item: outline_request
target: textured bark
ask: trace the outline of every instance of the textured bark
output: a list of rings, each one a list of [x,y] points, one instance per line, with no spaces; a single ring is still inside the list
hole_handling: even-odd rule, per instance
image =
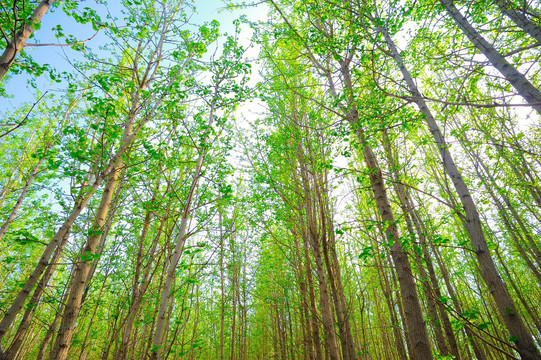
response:
[[[10,214],[0,229],[0,241],[1,241],[15,217],[27,194],[30,187],[39,171],[39,169],[44,159],[42,157],[34,167],[22,190],[20,195],[15,204],[15,205]]]
[[[5,354],[5,359],[15,359],[18,352],[22,344],[27,331],[30,325],[32,318],[45,289],[55,269],[56,265],[60,258],[68,239],[70,231],[68,230],[59,245],[55,252],[51,262],[52,264],[48,266],[40,281],[37,286],[27,307],[17,330],[17,332]]]
[[[331,308],[330,297],[326,279],[325,278],[325,271],[321,251],[316,243],[319,241],[316,234],[313,233],[313,230],[310,230],[310,236],[311,242],[314,252],[314,256],[316,267],[317,278],[319,287],[320,301],[321,315],[325,336],[325,345],[326,351],[331,360],[339,360],[340,358],[336,342],[336,332],[334,326],[334,321]]]
[[[520,254],[532,272],[536,277],[540,285],[541,283],[541,274],[539,266],[541,263],[541,257],[539,254],[539,249],[535,243],[528,230],[522,222],[521,218],[511,203],[505,192],[498,193],[506,205],[504,206],[493,189],[497,189],[497,184],[495,180],[477,152],[473,149],[468,151],[471,155],[474,161],[474,168],[479,178],[487,178],[488,182],[484,182],[484,186],[492,199],[504,223]],[[514,226],[507,211],[508,209],[521,229],[522,233]],[[524,242],[522,234],[526,236],[530,246],[527,252],[524,248],[523,243],[528,244]],[[533,254],[537,264],[536,266],[530,258],[529,254]],[[479,167],[484,170],[484,174],[480,171]]]
[[[424,285],[424,289],[430,315],[432,319],[432,326],[435,332],[436,342],[441,353],[444,355],[449,351],[457,360],[461,360],[455,336],[449,319],[444,306],[439,300],[442,296],[432,262],[428,253],[424,227],[417,212],[409,194],[408,188],[403,184],[397,171],[398,165],[389,139],[386,132],[383,133],[384,146],[386,151],[389,170],[393,179],[395,190],[399,198],[405,217],[408,230],[411,234],[416,233],[418,237],[423,259],[419,253],[415,252],[416,261],[420,270],[420,275]],[[445,341],[446,338],[450,349],[447,349],[447,345]],[[442,326],[445,333],[444,337],[442,330]],[[426,264],[426,272],[423,265]]]
[[[77,219],[80,214],[86,207],[93,195],[109,174],[113,172],[115,167],[134,140],[138,133],[151,116],[152,112],[148,114],[134,131],[132,131],[133,122],[135,121],[135,112],[139,107],[140,94],[136,93],[130,112],[131,116],[126,125],[122,141],[119,147],[105,168],[96,177],[93,183],[89,186],[84,187],[80,192],[81,196],[76,202],[69,216],[55,234],[50,242],[44,250],[36,266],[23,287],[5,314],[0,323],[0,340],[1,340],[19,312],[34,286],[35,286],[46,267],[49,265],[49,261],[54,251],[61,240]]]
[[[363,155],[368,168],[371,186],[381,218],[386,227],[385,232],[387,238],[392,245],[390,249],[393,262],[398,278],[401,296],[404,307],[404,313],[406,321],[408,325],[408,330],[412,343],[412,350],[415,359],[432,359],[432,352],[430,345],[422,311],[416,290],[416,286],[412,274],[411,265],[407,254],[402,248],[400,238],[393,213],[385,187],[382,174],[376,159],[370,147],[365,144],[363,151]],[[364,135],[359,133],[360,141],[364,142]]]
[[[194,174],[182,216],[178,236],[177,234],[175,248],[168,266],[167,275],[162,292],[155,332],[153,338],[153,346],[151,359],[162,359],[162,349],[166,327],[167,312],[168,304],[170,300],[171,291],[176,273],[176,268],[182,252],[186,238],[186,229],[188,220],[191,210],[191,206],[199,181],[204,160],[206,153],[206,148],[209,138],[209,133],[207,132],[202,143]],[[211,104],[207,129],[210,129],[214,121],[215,101]]]
[[[443,326],[450,349],[452,355],[454,355],[456,360],[460,360],[461,358],[456,337],[449,318],[446,307],[440,300],[442,297],[442,293],[440,289],[439,281],[435,271],[433,263],[428,250],[428,245],[425,234],[426,234],[426,228],[415,210],[410,197],[408,195],[409,204],[409,208],[412,213],[412,219],[417,232],[425,261],[434,293],[433,295],[437,301],[440,318],[443,319]]]
[[[312,342],[313,349],[315,350],[315,360],[324,360],[323,352],[321,346],[319,327],[317,309],[316,299],[314,287],[312,274],[313,274],[310,256],[308,248],[309,244],[307,231],[303,236],[303,244],[305,269],[310,302],[310,306],[312,330],[311,338]]]
[[[481,224],[479,213],[467,186],[457,167],[436,121],[414,82],[399,53],[394,42],[385,28],[380,27],[378,30],[382,33],[394,59],[397,64],[412,95],[416,104],[423,115],[440,153],[444,168],[451,179],[466,214],[465,224],[472,246],[477,258],[483,278],[498,307],[499,312],[510,334],[518,339],[515,343],[519,353],[524,360],[540,359],[541,355],[533,342],[532,337],[515,308],[514,304],[506,287],[497,270],[486,241]],[[447,0],[441,0],[446,6],[454,8],[454,5]]]
[[[49,345],[53,338],[57,328],[59,321],[60,323],[62,313],[67,299],[68,293],[68,289],[66,288],[63,293],[61,301],[59,302],[60,306],[56,313],[52,323],[49,327],[43,340],[42,340],[36,360],[40,360],[44,359]],[[73,274],[73,268],[70,274],[70,279]]]
[[[232,259],[231,257],[232,267],[231,285],[232,289],[232,310],[231,333],[230,358],[230,360],[234,360],[235,356],[235,352],[236,334],[237,328],[236,324],[237,320],[237,291],[238,287],[237,276],[237,265],[235,262],[235,250],[234,243],[232,240],[231,244],[232,246],[231,251]],[[275,342],[278,337],[274,336]],[[276,351],[276,344],[275,349],[276,354],[278,354],[278,351]]]
[[[449,354],[449,350],[447,347],[441,326],[442,322],[438,313],[436,303],[434,299],[432,286],[420,255],[417,251],[414,251],[415,260],[418,268],[421,281],[423,285],[423,292],[425,296],[430,323],[434,332],[436,343],[441,355],[445,356]],[[383,143],[386,153],[389,172],[393,180],[393,186],[398,197],[409,234],[415,234],[412,217],[412,212],[409,206],[407,191],[404,185],[400,181],[400,177],[397,171],[398,165],[392,152],[391,145],[386,132],[383,132]]]
[[[398,354],[399,359],[408,359],[406,351],[406,344],[411,343],[404,338],[401,328],[398,314],[396,308],[393,303],[392,292],[391,286],[388,279],[388,274],[386,274],[381,260],[382,254],[380,251],[380,246],[375,242],[374,247],[376,250],[376,254],[375,258],[377,271],[379,276],[382,281],[382,286],[381,290],[384,296],[386,305],[390,315],[390,322],[391,324],[395,342],[395,346]],[[381,236],[385,236],[383,232]]]
[[[143,224],[143,228],[139,237],[138,252],[136,260],[134,279],[132,283],[131,296],[131,301],[126,318],[122,334],[121,342],[117,351],[113,358],[123,360],[127,359],[129,344],[132,333],[133,325],[136,318],[139,307],[149,285],[150,279],[151,264],[152,264],[158,244],[167,216],[162,217],[159,227],[148,252],[146,255],[150,258],[147,263],[143,268],[143,262],[145,255],[143,251],[145,241],[150,227],[151,221],[154,217],[153,211],[147,210]],[[159,180],[158,182],[150,203],[154,204],[159,187]],[[113,340],[117,336],[116,334],[122,330],[121,326],[115,333]],[[144,269],[142,275],[140,269]]]
[[[46,267],[50,265],[49,261],[57,246],[69,230],[81,212],[86,206],[103,179],[100,176],[92,185],[86,195],[78,202],[76,204],[69,216],[61,226],[45,249],[38,263],[21,290],[5,314],[0,324],[0,339],[4,336],[7,330],[11,325],[32,290],[38,281]]]
[[[446,266],[444,262],[441,258],[438,252],[437,248],[431,245],[433,251],[440,270],[449,295],[452,300],[455,310],[461,315],[463,311],[458,298],[449,278],[449,273]],[[465,332],[470,341],[477,359],[480,360],[487,360],[487,356],[477,341],[472,331],[469,326],[465,326]]]
[[[91,254],[95,254],[101,237],[101,233],[104,229],[114,192],[119,178],[120,169],[123,161],[119,160],[109,177],[104,189],[99,207],[96,213],[95,219],[91,227],[92,233],[88,238],[80,258],[76,264],[74,273],[70,281],[68,298],[53,350],[51,352],[51,358],[59,360],[65,360],[67,357],[79,313],[82,306],[82,300],[94,259],[84,259],[83,256],[88,256]]]
[[[23,48],[27,41],[34,31],[34,26],[41,23],[42,18],[47,12],[52,4],[56,2],[55,0],[42,0],[36,7],[28,21],[25,21],[20,29],[15,35],[13,41],[7,44],[6,48],[0,57],[0,80],[5,76],[11,66],[14,62],[17,55]]]
[[[518,284],[514,281],[509,269],[501,255],[499,250],[497,252],[497,256],[503,268],[505,273],[509,280],[509,282],[513,288],[517,296],[524,307],[525,312],[530,316],[533,323],[537,330],[538,334],[541,334],[541,321],[538,315],[538,311],[534,311],[524,296],[523,296]],[[538,342],[539,344],[541,340],[539,336],[536,336]]]
[[[541,28],[532,22],[524,13],[513,7],[508,0],[494,0],[494,1],[503,13],[525,32],[529,34],[533,38],[537,40],[541,45]]]
[[[416,288],[408,255],[402,248],[398,230],[385,185],[382,173],[377,160],[371,148],[367,143],[363,131],[359,127],[359,114],[356,106],[350,98],[346,115],[351,126],[356,133],[359,142],[363,147],[362,154],[368,170],[371,187],[381,219],[385,227],[385,232],[391,246],[390,250],[400,287],[401,296],[404,307],[404,313],[412,343],[413,356],[417,360],[432,360],[432,352]],[[353,93],[353,85],[347,64],[342,62],[341,71],[344,78],[344,85],[348,92]]]
[[[328,207],[328,200],[322,199],[319,206],[324,210],[321,215],[323,219],[323,248],[325,261],[327,267],[337,314],[338,326],[340,331],[339,335],[341,340],[342,348],[342,358],[356,360],[356,352],[351,330],[350,317],[345,296],[340,270],[338,257],[336,252],[335,245],[334,229],[332,225],[332,221]]]
[[[323,235],[319,232],[316,214],[316,206],[313,202],[314,196],[311,191],[311,184],[309,176],[309,172],[304,162],[304,155],[300,146],[296,149],[297,160],[300,166],[303,191],[304,195],[303,200],[306,213],[307,235],[307,241],[311,246],[313,253],[316,267],[315,268],[318,283],[321,315],[324,333],[326,353],[331,360],[340,360],[338,349],[336,343],[336,332],[334,326],[334,318],[332,313],[330,296],[326,277],[323,257],[321,251],[321,238]]]
[[[220,312],[220,360],[225,360],[225,351],[224,347],[225,341],[225,309],[226,303],[225,298],[225,294],[224,255],[224,239],[223,228],[222,215],[219,211],[219,230],[220,236],[219,249],[220,253],[219,258],[220,284],[221,293]]]
[[[474,28],[455,6],[452,0],[439,0],[444,6],[455,22],[477,49],[482,52],[489,61],[493,67],[497,69],[512,86],[517,90],[518,94],[522,97],[541,115],[541,91],[532,85],[530,81],[511,64],[478,32]]]
[[[299,279],[300,297],[301,302],[299,311],[300,313],[300,320],[303,337],[303,352],[305,360],[315,359],[315,349],[312,345],[311,335],[312,331],[312,323],[310,319],[310,312],[309,301],[306,278],[302,258],[303,258],[299,242],[299,238],[302,238],[301,231],[298,227],[295,227],[290,230],[293,236],[295,255],[295,266],[294,268],[296,276]],[[295,175],[293,175],[293,179],[297,180]],[[296,183],[297,187],[298,183]]]

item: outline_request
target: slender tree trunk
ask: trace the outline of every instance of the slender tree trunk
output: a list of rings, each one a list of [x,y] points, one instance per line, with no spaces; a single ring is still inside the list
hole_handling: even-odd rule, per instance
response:
[[[93,184],[86,195],[76,204],[71,213],[56,233],[51,241],[45,249],[38,263],[21,290],[5,314],[0,323],[0,339],[4,336],[6,332],[12,324],[16,316],[22,307],[24,303],[45,269],[50,265],[49,261],[53,253],[62,239],[69,230],[81,212],[86,206],[95,191],[101,183],[102,179],[98,178]]]
[[[415,102],[424,116],[428,126],[433,136],[441,156],[445,170],[450,177],[466,214],[466,228],[478,261],[483,278],[496,302],[499,311],[511,335],[517,339],[515,343],[519,353],[525,360],[539,359],[541,355],[533,342],[532,337],[515,308],[513,302],[503,281],[499,275],[489,250],[483,231],[478,211],[469,190],[456,165],[449,151],[444,138],[434,118],[405,65],[393,41],[385,28],[379,27],[378,31],[382,33],[394,59],[398,66],[414,98]],[[449,8],[454,8],[450,0],[440,0]],[[541,105],[541,93],[539,93],[539,102]]]
[[[316,299],[313,281],[313,274],[310,256],[309,253],[309,248],[308,231],[304,228],[302,237],[303,239],[304,261],[305,265],[305,272],[307,281],[307,285],[309,294],[311,316],[310,317],[311,321],[312,335],[311,333],[312,346],[315,352],[315,360],[323,360],[323,354],[321,346],[318,317]]]
[[[75,264],[75,271],[69,285],[69,294],[68,298],[53,350],[51,353],[51,357],[58,360],[65,360],[67,356],[75,329],[77,319],[81,309],[84,290],[92,267],[94,258],[91,256],[96,254],[97,247],[102,235],[113,196],[119,178],[120,168],[123,162],[119,159],[114,169],[111,173],[104,189],[100,204],[93,224],[91,228],[91,233],[82,252],[79,263]]]
[[[238,290],[237,263],[235,257],[236,250],[235,249],[235,242],[231,240],[231,278],[232,300],[232,309],[231,332],[230,351],[230,355],[229,359],[234,360],[235,358],[236,332],[237,334],[237,294]],[[274,341],[276,341],[278,332],[273,334]],[[275,351],[277,355],[278,353],[277,347],[275,343]],[[272,318],[272,308],[271,310],[271,320]]]
[[[408,231],[412,234],[416,232],[419,239],[419,242],[428,274],[426,273],[421,256],[418,252],[415,252],[416,259],[425,288],[425,294],[432,319],[432,326],[435,332],[436,340],[439,350],[445,355],[448,350],[457,360],[461,360],[455,336],[444,306],[439,300],[442,296],[433,266],[427,250],[427,245],[424,231],[419,217],[413,204],[407,188],[401,181],[400,176],[397,171],[398,167],[387,132],[383,132],[383,140],[389,166],[389,171],[393,178],[395,188],[404,212]],[[449,344],[449,350],[444,342],[446,337]],[[445,333],[445,337],[443,336],[441,325]]]
[[[132,130],[133,124],[139,105],[140,94],[136,93],[130,112],[131,115],[125,126],[123,137],[120,145],[115,154],[110,160],[107,166],[96,177],[95,181],[89,186],[83,188],[80,192],[81,195],[70,214],[55,234],[50,242],[46,247],[35,268],[11,305],[6,312],[0,323],[0,340],[1,340],[19,312],[28,296],[49,263],[50,258],[57,247],[61,240],[74,223],[80,214],[86,207],[88,203],[105,178],[115,171],[115,167],[134,140],[140,130],[146,122],[150,119],[150,114],[145,118],[133,132]]]
[[[226,307],[225,298],[225,288],[224,265],[224,238],[222,229],[223,225],[221,212],[219,212],[220,239],[220,255],[219,259],[220,279],[221,294],[220,311],[220,360],[225,360],[224,346],[225,318],[225,305]]]
[[[347,359],[356,360],[356,353],[351,332],[351,328],[349,319],[350,315],[348,311],[341,276],[338,257],[336,253],[335,246],[334,230],[327,197],[328,191],[323,184],[328,182],[323,180],[314,179],[316,183],[315,190],[317,199],[319,200],[320,213],[322,225],[322,241],[324,257],[328,272],[337,315],[338,325],[340,331],[339,335],[342,347],[342,355],[343,359]]]
[[[443,319],[443,326],[449,345],[452,355],[454,355],[456,360],[460,360],[461,358],[455,334],[447,312],[446,306],[441,302],[442,296],[438,279],[433,264],[432,260],[429,254],[427,241],[426,240],[426,228],[416,212],[409,196],[408,197],[410,203],[409,208],[412,215],[412,219],[420,240],[420,245],[422,249],[423,255],[427,268],[434,293],[433,295],[437,301],[440,318]]]
[[[334,326],[334,321],[331,309],[330,297],[325,276],[324,266],[322,257],[318,242],[318,238],[311,228],[310,233],[311,242],[314,252],[314,256],[319,287],[320,299],[321,314],[325,335],[325,346],[331,360],[338,360],[340,359],[337,346],[336,345],[336,332]]]
[[[30,325],[31,321],[42,295],[49,281],[53,274],[56,267],[56,263],[60,260],[61,255],[68,239],[70,231],[68,230],[56,250],[52,258],[52,263],[46,270],[36,288],[32,297],[25,311],[25,312],[10,346],[7,350],[5,356],[6,359],[14,359],[18,353],[19,349],[22,344],[27,331]]]
[[[459,302],[459,300],[452,285],[449,277],[449,273],[446,266],[442,259],[441,259],[437,250],[433,245],[432,249],[435,255],[436,260],[438,263],[445,284],[450,297],[452,300],[455,308],[458,313],[462,314],[463,312]],[[475,354],[478,360],[487,360],[486,354],[478,343],[472,331],[469,326],[465,326],[465,331],[467,336],[470,340]]]
[[[495,181],[482,161],[478,154],[472,151],[472,156],[474,159],[474,167],[476,172],[480,178],[485,177],[479,172],[478,165],[482,168],[492,185],[491,186],[484,181],[485,187],[497,208],[505,226],[508,230],[520,254],[530,269],[536,277],[540,285],[541,283],[541,273],[538,266],[533,263],[528,254],[529,253],[533,253],[539,265],[541,264],[538,247],[530,236],[528,231],[525,227],[505,193],[501,192],[500,195],[515,218],[522,230],[525,236],[530,239],[530,248],[527,253],[523,246],[523,237],[512,223],[505,208],[495,193],[492,187],[497,185]]]
[[[507,0],[494,0],[494,1],[503,13],[510,19],[519,27],[535,39],[541,44],[541,27],[534,24],[531,20],[526,17],[524,13],[514,8],[512,4]]]
[[[312,248],[315,262],[319,291],[321,315],[325,337],[325,344],[326,352],[331,360],[340,360],[338,349],[336,343],[336,334],[332,312],[324,265],[320,244],[323,234],[319,234],[316,218],[316,211],[314,201],[310,188],[309,172],[306,168],[304,161],[304,155],[299,144],[296,150],[296,154],[300,167],[303,192],[303,200],[306,211],[307,239]]]
[[[363,154],[368,171],[371,185],[382,222],[386,225],[385,232],[386,236],[391,244],[391,255],[395,269],[397,273],[400,286],[400,291],[404,308],[404,313],[413,347],[412,350],[416,360],[424,359],[428,360],[432,360],[432,352],[417,292],[408,255],[402,248],[397,226],[384,183],[382,173],[380,168],[370,146],[365,143],[365,137],[361,130],[357,128],[357,134],[359,141],[363,146]],[[358,115],[355,109],[352,113],[351,119],[356,119],[352,122],[352,126],[356,126]]]
[[[57,0],[42,0],[36,7],[28,21],[24,21],[22,26],[15,35],[13,41],[8,43],[5,50],[0,57],[0,80],[5,76],[11,66],[14,62],[17,55],[23,48],[27,41],[34,31],[35,27],[40,24],[43,17],[49,9]]]
[[[158,244],[167,217],[168,211],[161,221],[157,232],[147,254],[150,257],[145,267],[143,265],[144,255],[143,251],[144,243],[148,233],[151,221],[153,217],[152,211],[148,210],[144,220],[143,227],[139,240],[139,245],[134,278],[132,285],[131,296],[131,303],[126,316],[126,321],[122,335],[121,342],[115,356],[115,359],[124,360],[127,358],[130,339],[132,334],[133,325],[137,315],[138,310],[144,295],[149,285],[152,277],[150,273]],[[159,181],[150,203],[154,203],[159,186]],[[140,274],[142,268],[144,268],[143,275]],[[115,333],[115,334],[122,330],[120,327]],[[168,187],[166,191],[170,189]],[[113,339],[117,336],[115,335]]]
[[[34,167],[29,177],[26,182],[24,187],[15,205],[7,219],[1,227],[0,230],[0,241],[1,241],[15,217],[26,196],[27,193],[35,178],[39,171],[39,169],[44,159],[42,157]]]
[[[530,105],[541,115],[541,91],[532,85],[530,81],[511,64],[478,32],[474,28],[455,6],[452,0],[439,0],[446,9],[455,22],[477,49],[483,53],[490,62],[492,66],[498,70],[505,78]],[[540,354],[534,347],[527,351],[536,351],[531,354]],[[527,352],[522,356],[529,356]],[[526,347],[532,347],[529,343]],[[415,98],[420,95],[414,94]]]
[[[499,251],[497,251],[497,256],[509,280],[509,282],[515,291],[526,312],[530,316],[533,323],[536,328],[538,333],[541,334],[541,322],[538,316],[538,312],[533,310],[524,297],[521,293],[519,287],[515,282],[506,264]],[[539,335],[537,336],[538,344],[540,341]]]
[[[323,179],[319,179],[313,175],[315,199],[318,203],[321,226],[321,238],[322,252],[329,279],[332,297],[336,311],[337,323],[339,330],[339,336],[342,348],[342,358],[356,360],[356,355],[349,322],[349,316],[345,299],[344,290],[342,284],[341,277],[337,255],[335,251],[334,230],[332,224],[332,219],[328,208],[327,195],[328,190],[323,186],[327,182]],[[309,147],[310,158],[311,162],[316,163]]]
[[[170,298],[172,286],[175,279],[176,268],[182,252],[185,241],[186,229],[189,216],[191,209],[191,204],[197,188],[206,152],[206,147],[210,135],[207,129],[207,131],[200,149],[200,153],[197,161],[193,179],[191,184],[181,220],[179,232],[176,238],[176,245],[168,267],[167,275],[162,292],[158,316],[156,324],[156,328],[153,339],[152,359],[161,359],[162,355],[162,349],[166,325],[166,320],[167,306]],[[213,99],[210,110],[207,128],[210,129],[214,121],[214,114],[216,103]]]
[[[390,321],[395,341],[395,345],[399,359],[408,359],[406,351],[406,345],[407,341],[405,340],[401,330],[399,319],[397,315],[396,307],[394,306],[392,296],[392,291],[387,275],[381,262],[382,253],[380,252],[380,248],[376,241],[374,243],[374,249],[376,249],[376,256],[375,258],[376,266],[380,280],[381,287],[385,300],[390,316]],[[381,235],[385,235],[383,231]]]
[[[412,343],[414,359],[432,359],[432,353],[425,324],[414,281],[410,264],[407,253],[403,250],[395,220],[385,188],[381,171],[373,153],[369,146],[365,145],[363,149],[363,153],[369,172],[370,181],[382,222],[386,225],[385,232],[386,236],[391,244],[391,255],[397,273],[404,310],[405,318],[408,325],[408,329]],[[360,141],[364,140],[364,136],[360,136]]]
[[[68,289],[66,288],[63,293],[61,301],[59,302],[60,306],[58,310],[55,314],[54,320],[48,329],[45,336],[40,345],[38,354],[35,360],[43,360],[47,351],[47,349],[55,334],[59,322],[60,322],[63,309],[67,299],[68,293]],[[73,268],[70,274],[70,279],[73,274]]]

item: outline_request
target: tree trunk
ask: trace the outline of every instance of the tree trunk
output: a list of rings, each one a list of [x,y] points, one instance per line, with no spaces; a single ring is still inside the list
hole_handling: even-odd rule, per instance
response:
[[[15,217],[26,196],[27,193],[35,178],[39,171],[40,166],[44,159],[42,157],[34,167],[29,177],[26,182],[24,187],[15,205],[7,219],[4,223],[0,229],[0,241],[1,241]]]
[[[134,322],[142,300],[151,280],[149,277],[157,246],[167,218],[168,211],[166,209],[166,215],[161,219],[159,227],[147,255],[150,257],[141,276],[141,269],[143,268],[144,252],[143,254],[144,242],[148,233],[153,214],[152,210],[147,210],[144,221],[143,226],[139,240],[139,244],[134,278],[131,291],[131,302],[126,317],[126,321],[122,335],[121,342],[117,351],[114,357],[115,359],[124,360],[128,357],[128,348]],[[154,202],[159,188],[159,180],[151,200],[151,207]],[[116,333],[120,332],[121,328],[114,332]],[[114,334],[113,340],[116,336]]]
[[[22,26],[17,32],[14,37],[13,42],[8,43],[3,53],[0,57],[0,80],[4,77],[14,61],[17,55],[24,47],[27,41],[34,31],[34,26],[40,24],[43,17],[47,12],[52,4],[56,2],[56,0],[42,0],[36,7],[28,21],[24,21]]]
[[[17,330],[17,332],[5,354],[5,359],[15,359],[18,351],[23,342],[24,338],[29,327],[33,316],[43,293],[55,269],[56,265],[60,258],[69,236],[70,231],[68,230],[56,250],[51,262],[53,262],[47,268],[36,288],[32,297],[27,307]]]
[[[382,33],[394,59],[398,66],[418,107],[425,117],[426,122],[433,136],[441,156],[444,168],[451,179],[465,211],[466,215],[466,228],[474,251],[481,269],[482,276],[496,302],[499,311],[511,335],[517,339],[515,343],[519,353],[525,360],[539,359],[541,355],[533,342],[532,337],[515,308],[512,300],[503,281],[499,275],[489,250],[483,231],[478,211],[469,190],[456,165],[449,151],[444,138],[434,118],[405,65],[393,41],[385,28],[379,26],[378,30]],[[456,9],[449,0],[441,0],[447,7]],[[539,102],[541,105],[541,93],[539,93]]]
[[[508,0],[494,0],[497,5],[504,14],[510,19],[519,27],[527,33],[533,38],[537,40],[537,42],[541,44],[541,28],[533,23],[533,22],[524,15],[524,13],[514,8],[512,4],[510,4]]]
[[[339,355],[336,343],[336,332],[334,326],[334,320],[331,307],[330,298],[325,271],[323,258],[321,252],[321,239],[324,235],[319,233],[318,224],[316,218],[316,209],[315,200],[311,190],[309,174],[304,161],[304,156],[300,144],[296,149],[296,156],[299,163],[301,176],[303,196],[303,201],[306,212],[306,219],[307,241],[311,246],[313,252],[316,268],[315,268],[317,276],[319,291],[321,315],[325,337],[325,345],[326,351],[331,360],[339,360]]]
[[[98,255],[96,252],[104,227],[118,180],[122,162],[120,158],[115,167],[109,176],[103,192],[100,204],[90,231],[90,235],[82,252],[78,263],[74,265],[75,269],[73,276],[70,281],[68,298],[53,350],[50,357],[59,360],[66,360],[80,310],[82,306],[82,299],[84,291],[93,263],[93,255]]]
[[[394,266],[397,273],[406,321],[413,344],[412,350],[416,360],[432,360],[432,352],[416,288],[408,255],[402,248],[397,226],[384,183],[382,173],[376,158],[370,146],[366,143],[365,135],[359,125],[359,112],[352,98],[348,100],[347,116],[351,126],[356,133],[359,143],[362,147],[362,154],[368,170],[371,187],[381,219],[385,227],[385,232],[388,240],[391,245],[390,251]],[[353,85],[347,62],[344,59],[341,63],[341,72],[344,78],[344,87],[353,94]]]
[[[399,317],[397,313],[396,308],[393,303],[392,290],[388,280],[388,276],[385,272],[381,259],[383,254],[380,251],[380,246],[374,241],[375,257],[376,266],[381,283],[381,290],[384,296],[386,305],[390,315],[390,321],[395,341],[395,345],[399,359],[408,359],[406,351],[406,344],[411,343],[405,340],[400,326]],[[383,231],[381,236],[384,236]],[[407,332],[405,337],[408,337]],[[406,332],[407,328],[405,328]]]
[[[451,0],[439,0],[444,6],[455,22],[477,49],[483,53],[490,62],[492,66],[498,70],[505,78],[530,105],[541,115],[541,91],[532,85],[530,81],[502,56],[481,34],[477,32],[464,16],[460,13]],[[531,356],[527,353],[534,351],[532,354],[540,354],[535,348],[531,348],[531,344],[524,344],[529,350],[524,349],[524,356]],[[415,98],[421,94],[414,94]],[[525,341],[525,339],[519,340],[520,341]]]
[[[223,228],[222,215],[219,211],[219,219],[220,241],[219,245],[220,247],[219,261],[220,281],[221,294],[220,311],[220,360],[225,360],[224,346],[225,318],[225,305],[226,307],[225,298],[225,287],[224,264],[224,243]]]
[[[162,348],[163,344],[166,325],[166,319],[167,307],[171,293],[172,286],[175,279],[176,268],[182,252],[185,241],[186,229],[189,216],[191,209],[191,205],[199,180],[206,152],[206,148],[209,138],[209,132],[214,120],[214,113],[216,104],[216,100],[212,100],[207,127],[207,132],[202,143],[194,174],[184,209],[178,234],[176,238],[176,245],[168,267],[167,275],[162,292],[158,316],[156,324],[156,328],[153,339],[153,345],[151,359],[161,359]]]

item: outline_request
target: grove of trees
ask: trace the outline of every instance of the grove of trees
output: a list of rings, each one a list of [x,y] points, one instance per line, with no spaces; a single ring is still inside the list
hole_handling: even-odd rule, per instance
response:
[[[211,3],[186,0],[59,1],[0,0],[0,360],[47,359],[138,359],[301,360],[424,359],[541,360],[541,3],[535,0],[267,0],[250,3],[224,2],[214,18],[198,20],[197,11]],[[51,63],[41,54],[62,52],[63,65]],[[56,44],[40,43],[40,34],[56,36]],[[72,32],[80,28],[96,33],[88,38]],[[67,18],[79,25],[71,29],[62,27]],[[246,15],[259,11],[260,20]]]

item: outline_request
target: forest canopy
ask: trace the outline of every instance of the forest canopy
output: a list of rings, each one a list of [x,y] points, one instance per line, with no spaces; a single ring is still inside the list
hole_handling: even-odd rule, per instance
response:
[[[360,360],[364,359],[459,360],[541,360],[541,4],[534,0],[266,0],[254,2],[175,0],[13,0],[0,0],[0,360],[75,359]]]

